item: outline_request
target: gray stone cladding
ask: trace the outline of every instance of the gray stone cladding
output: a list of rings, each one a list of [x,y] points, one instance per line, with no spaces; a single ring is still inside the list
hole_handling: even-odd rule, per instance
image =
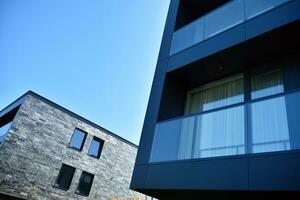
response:
[[[108,200],[151,199],[144,195],[129,189],[130,182],[137,150],[137,148],[102,130],[71,115],[41,99],[27,93],[24,101],[15,117],[4,142],[0,145],[0,193],[6,194],[26,199],[35,199],[44,200],[53,199],[57,200],[74,199],[87,199],[91,200],[110,199]],[[53,187],[63,163],[72,166],[76,168],[75,173],[70,188],[66,191]],[[82,170],[94,174],[94,179],[90,193],[87,197],[76,194],[75,193]],[[81,152],[68,147],[73,132],[76,127],[87,132],[88,134]],[[105,141],[101,155],[99,159],[87,155],[93,135]]]

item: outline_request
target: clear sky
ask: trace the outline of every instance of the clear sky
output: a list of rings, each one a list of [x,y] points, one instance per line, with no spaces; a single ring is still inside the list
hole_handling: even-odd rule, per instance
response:
[[[170,0],[25,0],[0,0],[0,110],[27,91],[31,90],[51,100],[133,142],[138,144],[149,96],[161,40],[165,21]]]

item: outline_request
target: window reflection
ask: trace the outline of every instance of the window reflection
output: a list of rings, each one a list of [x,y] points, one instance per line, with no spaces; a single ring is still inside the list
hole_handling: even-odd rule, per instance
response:
[[[83,146],[87,133],[84,132],[76,128],[73,134],[71,139],[70,146],[71,147],[75,149],[82,150]]]
[[[285,97],[280,97],[260,102],[254,103],[251,106],[251,111],[252,133],[252,149],[253,153],[261,152],[265,152],[285,150],[289,150],[290,148],[289,132],[288,125],[286,108]]]
[[[94,137],[91,143],[88,154],[94,157],[99,158],[100,156],[104,141],[98,138]]]
[[[197,158],[230,155],[245,154],[245,150],[244,117],[244,106],[236,107],[219,111],[201,115],[197,117],[197,123],[195,143],[194,157]]]
[[[187,103],[185,111],[186,114],[189,114],[208,110],[229,105],[241,102],[244,100],[243,80],[243,76],[241,75],[234,76],[224,79],[213,82],[200,87],[201,88],[194,89],[188,92]]]
[[[268,72],[266,73],[260,74],[253,76],[251,84],[252,89],[251,94],[251,98],[254,99],[255,99],[271,95],[283,92],[284,90],[283,85],[282,74],[280,70],[278,68],[277,70]]]

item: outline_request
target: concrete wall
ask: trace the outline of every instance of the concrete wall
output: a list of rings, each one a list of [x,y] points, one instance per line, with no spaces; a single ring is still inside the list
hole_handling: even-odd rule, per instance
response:
[[[117,199],[130,199],[137,197],[144,200],[145,196],[129,189],[130,181],[137,151],[136,147],[129,144],[93,126],[78,119],[33,95],[28,94],[20,108],[8,133],[4,142],[0,147],[0,192],[27,199]],[[66,191],[53,187],[63,162],[76,168],[75,173],[70,188]],[[89,197],[74,194],[82,171],[86,171],[95,175]],[[74,130],[77,127],[88,133],[82,152],[67,148]],[[96,159],[87,155],[93,136],[103,139],[104,143],[100,159]]]

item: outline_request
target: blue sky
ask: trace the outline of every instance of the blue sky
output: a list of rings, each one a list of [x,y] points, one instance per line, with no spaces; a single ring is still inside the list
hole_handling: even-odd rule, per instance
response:
[[[161,40],[165,21],[170,0],[91,0],[87,1],[79,0],[0,0],[0,110],[27,91],[32,90],[47,98],[133,142],[138,144],[149,96]]]

